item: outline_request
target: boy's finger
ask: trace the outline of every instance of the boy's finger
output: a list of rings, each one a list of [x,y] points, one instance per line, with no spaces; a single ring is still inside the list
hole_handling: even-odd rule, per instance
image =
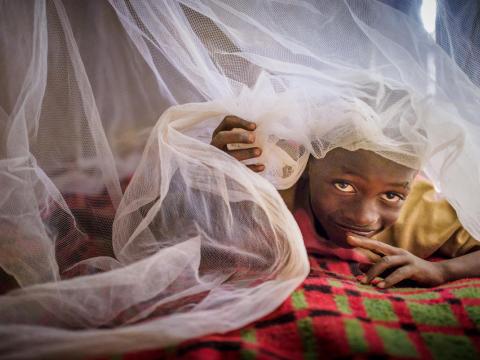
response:
[[[387,256],[383,257],[370,268],[367,273],[364,283],[370,284],[369,283],[378,276],[379,276],[385,271],[393,267],[397,267],[407,264],[405,263],[409,260],[405,257],[400,255],[396,255],[392,256]]]
[[[251,132],[239,131],[221,131],[214,136],[212,140],[211,145],[212,145],[220,149],[225,150],[227,145],[228,144],[241,143],[250,144],[255,142],[255,134]]]
[[[252,165],[248,165],[246,166],[252,170],[252,171],[257,172],[261,172],[265,170],[265,166],[262,164],[256,164]]]
[[[414,268],[412,266],[408,265],[407,266],[403,266],[397,269],[388,276],[382,281],[377,284],[378,287],[383,288],[388,288],[395,285],[400,282],[404,280],[408,279],[412,276],[414,272]]]
[[[220,124],[215,131],[216,132],[227,131],[231,130],[235,128],[239,128],[251,131],[255,130],[256,126],[256,124],[252,122],[245,120],[233,115],[227,115]]]
[[[364,248],[383,255],[396,255],[400,253],[399,249],[379,241],[356,235],[350,234],[347,237],[347,242],[350,246]]]
[[[328,242],[317,242],[315,250],[323,255],[335,256],[340,259],[359,263],[363,263],[370,264],[380,257],[372,253],[367,250],[358,248],[354,249],[349,248],[345,248],[337,246]]]
[[[368,272],[368,270],[373,266],[370,264],[363,263],[359,264],[359,270],[364,273]]]
[[[352,260],[353,260],[361,264],[372,264],[377,262],[381,259],[380,255],[376,254],[369,250],[361,248],[354,248],[353,251],[356,255]]]
[[[255,148],[243,149],[235,150],[231,150],[227,151],[228,153],[236,159],[240,161],[249,159],[257,157],[261,155],[261,149],[257,147],[253,147]]]

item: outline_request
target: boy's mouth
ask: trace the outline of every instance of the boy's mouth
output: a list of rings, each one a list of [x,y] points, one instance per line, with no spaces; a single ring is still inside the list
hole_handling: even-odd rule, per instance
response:
[[[338,228],[344,231],[344,232],[351,233],[355,235],[357,235],[369,238],[378,232],[378,230],[374,229],[372,229],[358,228],[345,225],[342,224],[334,221],[333,224]]]

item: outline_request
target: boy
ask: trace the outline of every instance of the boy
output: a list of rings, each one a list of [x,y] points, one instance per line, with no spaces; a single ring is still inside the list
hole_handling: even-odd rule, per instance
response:
[[[340,147],[331,151],[322,159],[311,159],[303,176],[292,188],[280,192],[288,207],[298,219],[304,215],[313,223],[317,234],[339,247],[353,247],[367,255],[371,265],[362,281],[369,285],[375,277],[390,271],[392,272],[376,285],[381,288],[387,288],[407,279],[412,280],[423,286],[434,286],[462,278],[480,276],[480,242],[472,238],[461,226],[454,211],[445,200],[437,200],[432,185],[423,181],[414,181],[418,171],[401,165],[366,150],[349,151]],[[228,144],[240,143],[245,144],[254,144],[256,124],[233,116],[227,116],[213,133],[211,144],[228,153],[239,161],[255,158],[261,155],[261,149],[257,147],[229,150]],[[423,260],[436,252],[452,257],[452,259],[435,262]],[[247,165],[252,171],[261,172],[265,168],[263,164]],[[231,131],[241,128],[245,131]]]

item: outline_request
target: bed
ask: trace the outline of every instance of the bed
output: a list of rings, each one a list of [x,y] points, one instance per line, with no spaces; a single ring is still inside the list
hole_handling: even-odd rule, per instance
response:
[[[306,280],[271,314],[241,329],[224,334],[214,334],[188,341],[166,349],[154,349],[124,354],[115,354],[94,359],[224,359],[300,359],[369,357],[444,359],[480,359],[480,279],[464,279],[433,288],[400,287],[384,290],[362,284],[356,279],[360,273],[356,263],[329,257],[314,250],[309,250],[311,270]],[[95,232],[94,222],[101,217],[103,224],[112,222],[114,213],[109,202],[101,199],[107,195],[85,196],[71,194],[64,197],[80,225],[86,232]],[[109,249],[99,248],[98,241],[76,252],[76,261],[98,252],[105,254]],[[0,289],[3,293],[13,286],[13,281],[3,274]]]

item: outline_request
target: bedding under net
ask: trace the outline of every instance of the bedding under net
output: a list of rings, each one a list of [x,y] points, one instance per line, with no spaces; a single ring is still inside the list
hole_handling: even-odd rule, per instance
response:
[[[480,90],[416,19],[377,1],[223,1],[67,0],[0,1],[0,267],[19,287],[0,296],[0,356],[6,358],[61,357],[64,353],[88,356],[167,346],[190,338],[237,329],[275,310],[306,277],[309,270],[305,247],[297,224],[276,189],[288,189],[299,179],[310,156],[320,158],[336,147],[371,150],[406,167],[421,168],[456,211],[462,223],[476,239],[480,239],[480,197],[474,196],[480,184]],[[229,113],[257,123],[256,144],[264,150],[259,161],[267,166],[260,175],[209,144],[213,130]],[[463,44],[457,57],[475,58],[478,47],[454,27],[443,27],[450,44]],[[76,194],[90,198],[82,209],[75,205]]]

